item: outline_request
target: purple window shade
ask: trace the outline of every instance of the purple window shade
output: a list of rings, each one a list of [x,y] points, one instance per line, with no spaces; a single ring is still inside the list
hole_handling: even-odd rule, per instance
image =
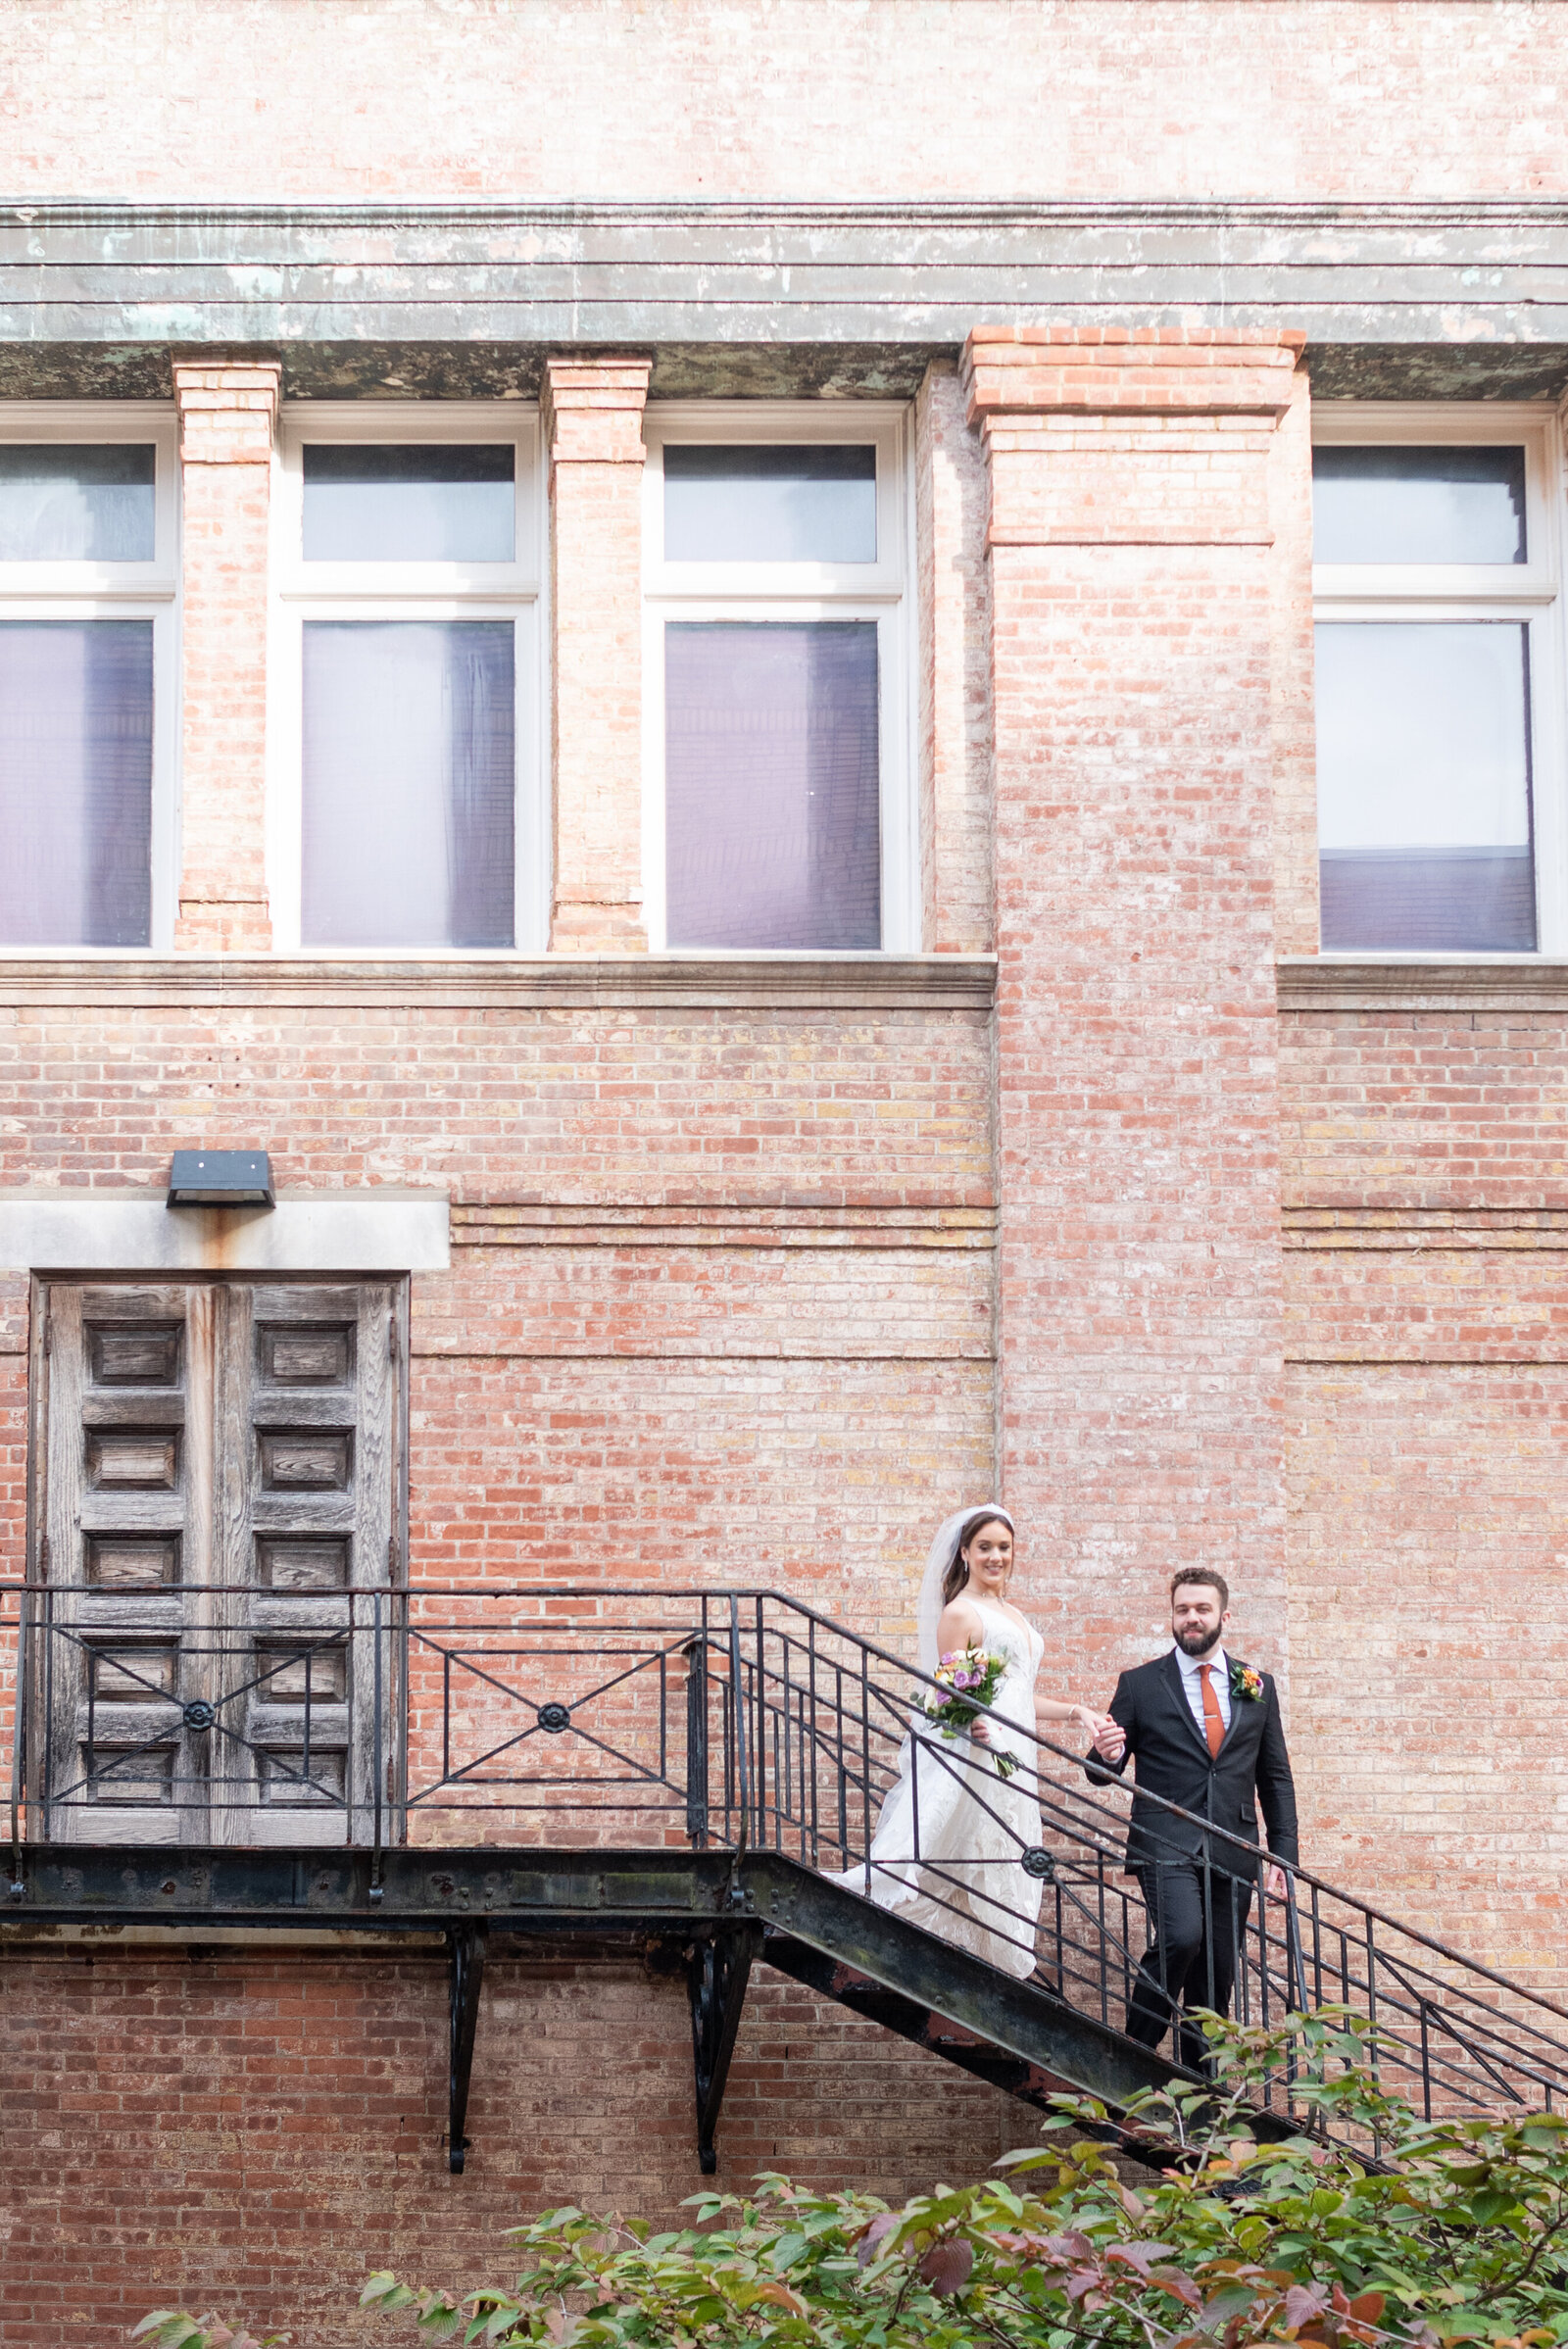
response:
[[[1322,942],[1329,949],[1480,952],[1535,952],[1537,941],[1533,852],[1525,848],[1329,851],[1320,856]]]
[[[304,626],[302,942],[317,946],[507,948],[514,943],[514,629],[509,622],[310,622]]]
[[[0,623],[0,944],[144,948],[150,941],[150,861],[153,733],[153,624],[148,620]]]
[[[872,622],[755,623],[670,623],[665,630],[666,759],[666,929],[670,946],[750,949],[874,949],[880,945],[880,873],[877,630]]]

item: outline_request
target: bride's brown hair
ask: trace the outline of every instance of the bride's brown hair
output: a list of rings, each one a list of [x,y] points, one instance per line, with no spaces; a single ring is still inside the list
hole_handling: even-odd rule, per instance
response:
[[[993,1522],[1006,1526],[1007,1521],[994,1511],[981,1509],[961,1529],[953,1558],[944,1576],[942,1587],[943,1606],[950,1605],[969,1583],[969,1567],[963,1553],[973,1542],[982,1528]]]

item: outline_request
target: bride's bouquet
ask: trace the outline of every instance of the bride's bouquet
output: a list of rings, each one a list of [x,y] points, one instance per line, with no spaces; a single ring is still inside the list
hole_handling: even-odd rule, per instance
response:
[[[918,1701],[927,1719],[949,1739],[966,1735],[983,1708],[991,1705],[1007,1669],[1007,1658],[973,1644],[940,1657],[932,1678],[949,1693],[939,1697],[928,1690],[918,1691]],[[1016,1756],[999,1751],[994,1754],[998,1775],[1006,1781],[1018,1768]]]

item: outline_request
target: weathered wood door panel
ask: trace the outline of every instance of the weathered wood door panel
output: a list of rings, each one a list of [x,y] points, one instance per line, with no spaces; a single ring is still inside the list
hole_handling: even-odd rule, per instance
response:
[[[210,1595],[215,1364],[214,1292],[198,1287],[57,1287],[47,1293],[44,1351],[43,1560],[48,1585],[34,1655],[44,1696],[44,1833],[58,1838],[135,1842],[205,1838],[205,1758],[200,1734],[186,1727],[185,1708],[197,1692],[214,1625]]]
[[[378,1768],[384,1804],[397,1678],[388,1609],[363,1593],[390,1580],[396,1488],[394,1365],[395,1297],[390,1284],[232,1287],[227,1293],[230,1327],[221,1384],[218,1548],[222,1582],[235,1586],[221,1707],[227,1730],[222,1810],[214,1838],[228,1841],[291,1841],[368,1839],[372,1831]]]
[[[398,1647],[384,1588],[399,1556],[398,1295],[392,1283],[51,1284],[40,1296],[46,1336],[35,1364],[35,1436],[45,1597],[34,1650],[44,1725],[33,1745],[44,1834],[58,1838],[248,1843],[369,1840],[380,1792],[384,1835],[402,1713]]]

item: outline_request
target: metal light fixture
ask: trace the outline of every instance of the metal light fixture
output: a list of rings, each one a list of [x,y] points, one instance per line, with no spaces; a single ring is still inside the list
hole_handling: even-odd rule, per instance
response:
[[[167,1203],[170,1208],[185,1206],[250,1207],[275,1207],[270,1157],[266,1151],[177,1150],[173,1155]]]

